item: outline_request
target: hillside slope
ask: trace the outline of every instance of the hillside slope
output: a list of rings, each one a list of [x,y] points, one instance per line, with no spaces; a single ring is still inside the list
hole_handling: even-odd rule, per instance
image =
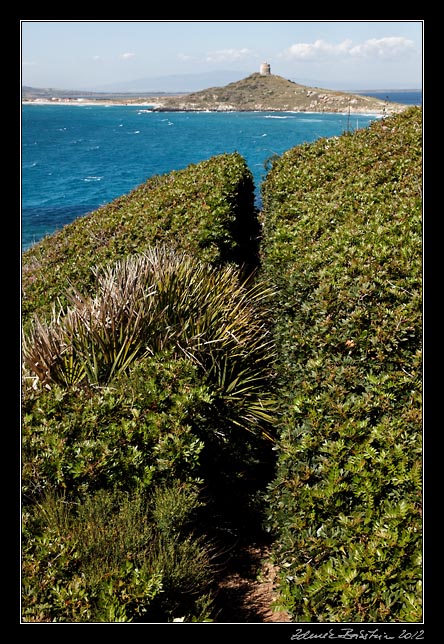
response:
[[[153,177],[132,192],[71,223],[23,253],[23,343],[21,457],[23,506],[22,613],[25,622],[138,622],[206,621],[211,620],[219,575],[246,525],[250,531],[260,518],[254,500],[272,456],[268,434],[275,403],[271,388],[273,349],[266,321],[267,286],[242,280],[245,274],[235,263],[256,262],[258,224],[251,173],[239,153],[220,155],[178,171]]]
[[[296,147],[275,160],[263,188],[263,270],[278,290],[275,306],[275,339],[278,347],[281,408],[278,475],[270,488],[270,525],[276,536],[275,558],[280,567],[282,601],[294,621],[349,622],[421,621],[422,599],[421,537],[422,347],[422,110],[412,107],[404,113],[373,123],[368,129]]]
[[[258,73],[254,73],[241,80],[222,87],[215,87],[178,97],[168,97],[159,100],[156,110],[177,110],[200,111],[210,110],[225,111],[283,111],[318,112],[344,112],[386,114],[402,112],[407,106],[380,100],[372,97],[357,95],[343,92],[310,87],[298,84],[277,75],[262,76]]]

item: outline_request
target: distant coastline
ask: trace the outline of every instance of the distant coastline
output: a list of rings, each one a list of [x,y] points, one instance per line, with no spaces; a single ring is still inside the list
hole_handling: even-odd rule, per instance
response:
[[[56,98],[52,99],[34,98],[25,98],[21,100],[22,105],[31,105],[52,106],[56,105],[75,106],[101,106],[105,107],[116,106],[130,106],[150,108],[154,111],[182,111],[186,112],[203,111],[190,108],[183,108],[178,109],[164,107],[162,101],[157,97],[153,97],[152,100],[145,98],[125,100],[121,99],[98,98],[92,99]],[[398,94],[418,94],[422,96],[422,90],[382,90],[373,92],[374,95],[386,95],[392,92]],[[217,112],[230,111],[239,111],[235,109],[227,110],[221,106],[217,109],[204,110]],[[271,111],[267,109],[262,109],[246,110],[244,109],[240,111]],[[313,113],[317,113],[316,111],[306,110],[299,110],[296,112]],[[369,96],[372,94],[362,91],[354,93]],[[421,102],[406,103],[406,105],[411,104],[422,104],[422,99]],[[289,112],[295,112],[295,110],[285,110]],[[354,113],[352,109],[350,113]],[[370,109],[368,113],[372,113]]]
[[[154,101],[120,101],[105,99],[84,100],[72,99],[55,100],[39,99],[24,99],[21,106],[49,106],[92,107],[114,107],[112,106],[146,108],[146,111],[167,112],[215,112],[219,113],[230,112],[259,112],[282,111],[289,113],[294,113],[317,114],[321,112],[316,110],[300,109],[302,110],[284,109],[274,110],[269,108],[259,109],[236,109],[234,106],[229,108],[222,106],[211,108],[201,109],[182,107],[168,107]],[[343,111],[333,110],[324,110],[320,113],[331,113],[361,115],[371,115],[380,114],[380,111],[371,109],[361,110],[355,110],[351,109],[350,111],[344,109]],[[408,107],[409,103],[404,105]]]
[[[154,111],[169,112],[263,112],[273,111],[309,113],[314,112],[331,113],[376,114],[387,115],[403,111],[406,103],[398,98],[409,95],[409,91],[395,92],[390,89],[373,92],[369,90],[361,90],[350,93],[305,86],[268,72],[266,73],[253,73],[245,78],[222,87],[211,87],[197,92],[185,93],[149,92],[133,93],[107,93],[83,92],[79,90],[58,90],[50,88],[22,87],[22,104],[59,105],[87,105],[96,106],[129,105],[149,107]]]
[[[53,105],[86,106],[124,106],[129,105],[151,107],[156,106],[160,106],[160,103],[156,103],[152,101],[146,101],[146,99],[128,101],[108,99],[43,99],[38,98],[34,99],[22,99],[22,105]]]
[[[401,89],[391,88],[385,88],[380,89],[371,89],[349,90],[343,90],[355,94],[366,94],[364,95],[373,94],[380,94],[389,92],[390,93],[422,93],[422,89],[420,88]]]

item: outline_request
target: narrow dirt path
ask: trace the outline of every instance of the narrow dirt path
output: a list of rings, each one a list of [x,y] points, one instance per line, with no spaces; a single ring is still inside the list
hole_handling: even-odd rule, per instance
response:
[[[219,585],[217,603],[220,608],[215,622],[235,623],[254,622],[291,622],[287,612],[278,611],[273,607],[273,603],[277,598],[276,585],[276,571],[269,560],[270,554],[270,546],[258,545],[252,545],[240,549],[232,558],[229,566]]]

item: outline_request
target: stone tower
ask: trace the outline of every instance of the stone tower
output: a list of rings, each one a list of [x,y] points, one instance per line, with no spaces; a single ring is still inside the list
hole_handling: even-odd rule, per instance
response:
[[[270,75],[271,71],[270,70],[270,64],[265,62],[261,64],[260,69],[260,75],[265,76]]]

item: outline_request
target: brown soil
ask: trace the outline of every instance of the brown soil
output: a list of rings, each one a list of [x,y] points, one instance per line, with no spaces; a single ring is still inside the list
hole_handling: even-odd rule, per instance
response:
[[[220,608],[216,618],[215,622],[233,623],[254,622],[291,622],[287,613],[278,610],[273,604],[277,599],[276,584],[276,571],[270,560],[270,551],[269,546],[255,545],[242,548],[233,556],[227,569],[221,580],[217,597],[217,604]]]

